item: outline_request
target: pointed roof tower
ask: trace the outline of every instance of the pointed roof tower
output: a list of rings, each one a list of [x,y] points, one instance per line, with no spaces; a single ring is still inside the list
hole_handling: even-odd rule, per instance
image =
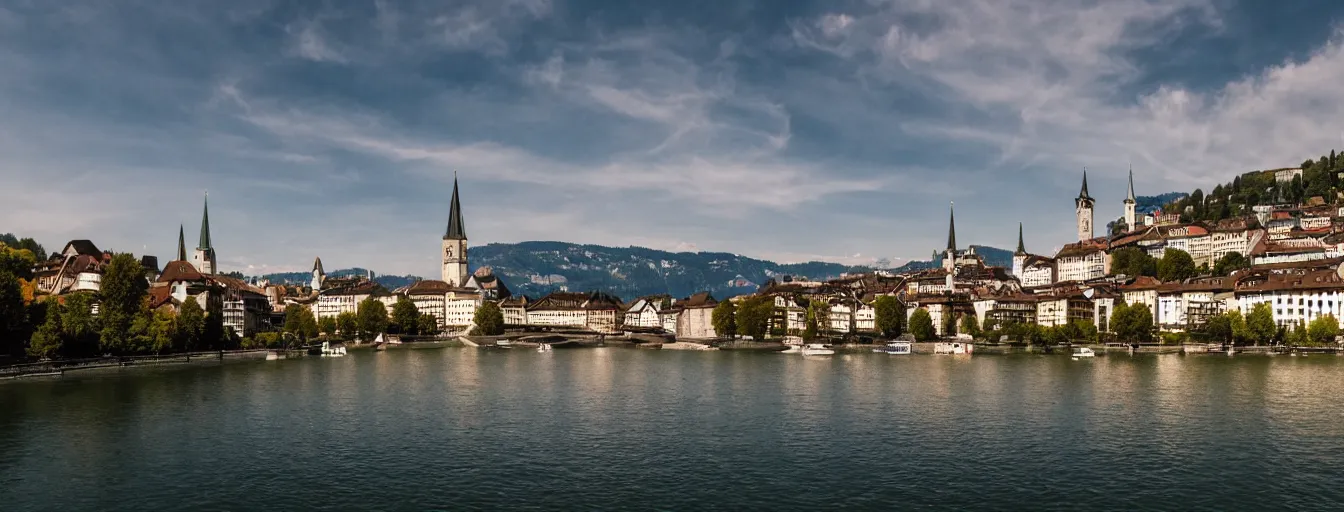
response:
[[[184,226],[180,224],[179,231],[179,239],[176,260],[179,261],[186,261],[187,259],[186,251],[185,247],[184,230]]]
[[[204,250],[212,250],[209,226],[208,215],[208,192],[205,198],[202,223],[201,226],[200,237],[197,249]]]
[[[320,274],[325,275],[324,269],[321,261],[319,256],[315,260],[313,268],[313,272]]]
[[[1079,197],[1079,199],[1091,199],[1088,190],[1086,169],[1084,166],[1083,172],[1083,176],[1082,185]]]
[[[466,238],[460,206],[457,179],[455,173],[450,209],[450,214],[446,233],[444,237],[445,240],[466,240]]]
[[[955,223],[954,204],[950,204],[950,212],[949,229],[947,250],[951,252],[956,252]]]
[[[1023,234],[1023,227],[1022,223],[1019,223],[1019,238],[1017,247],[1016,251],[1016,255],[1026,255],[1027,253],[1025,249]]]
[[[1133,179],[1132,166],[1129,170],[1129,177],[1127,198],[1125,200],[1126,203],[1136,203],[1136,197],[1134,191]]]

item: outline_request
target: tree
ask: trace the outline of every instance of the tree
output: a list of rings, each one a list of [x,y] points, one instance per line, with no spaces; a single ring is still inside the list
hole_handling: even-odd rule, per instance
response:
[[[919,308],[914,311],[909,319],[910,333],[914,335],[917,341],[927,341],[935,339],[937,335],[933,323],[931,316],[926,308]]]
[[[488,301],[484,301],[477,309],[474,314],[473,321],[477,335],[494,336],[502,335],[505,331],[505,326],[502,311],[496,303]]]
[[[182,305],[178,317],[178,340],[183,351],[190,352],[206,348],[205,344],[206,322],[206,313],[200,306],[196,298],[188,296]]]
[[[337,331],[337,322],[335,317],[328,316],[318,320],[318,329],[321,334],[325,334],[333,337]]]
[[[1157,276],[1157,260],[1140,249],[1135,247],[1126,247],[1114,251],[1111,255],[1111,270],[1113,274],[1123,274],[1130,277],[1148,276]]]
[[[737,333],[736,312],[736,305],[731,301],[726,300],[721,302],[713,309],[711,317],[711,322],[715,332],[719,337],[725,337],[730,339],[735,338]]]
[[[1225,255],[1216,262],[1212,272],[1219,276],[1227,276],[1233,271],[1248,268],[1250,265],[1246,258],[1238,252],[1232,251]]]
[[[1308,334],[1311,341],[1317,344],[1334,344],[1336,336],[1340,334],[1340,328],[1338,320],[1333,315],[1327,314],[1316,318],[1312,320],[1308,327]]]
[[[51,359],[62,353],[63,345],[63,338],[61,322],[61,308],[59,303],[53,302],[47,309],[45,319],[43,323],[32,336],[27,352],[29,356],[41,359]]]
[[[943,337],[950,337],[954,336],[958,333],[957,328],[957,316],[948,311],[946,311],[942,318]]]
[[[980,330],[979,323],[976,316],[972,314],[965,315],[962,315],[958,332],[966,334],[975,337],[980,336]]]
[[[427,313],[421,313],[417,323],[417,332],[421,335],[437,335],[439,331],[437,318],[431,314]]]
[[[1228,320],[1231,336],[1231,341],[1235,344],[1239,343],[1244,344],[1248,342],[1250,336],[1245,319],[1239,309],[1232,309],[1225,313]]]
[[[10,344],[12,339],[12,345],[0,347],[13,355],[21,355],[24,351],[22,340],[27,338],[27,309],[24,303],[22,292],[18,277],[6,269],[0,268],[0,343]]]
[[[394,305],[392,309],[392,325],[396,327],[396,331],[400,333],[412,335],[417,334],[419,321],[419,311],[413,302],[403,295]]]
[[[803,340],[809,342],[815,340],[819,334],[819,323],[817,317],[818,312],[816,306],[817,301],[813,301],[806,311],[806,317],[805,328],[802,336]]]
[[[1255,305],[1250,313],[1246,316],[1246,328],[1250,341],[1257,345],[1270,342],[1275,337],[1276,327],[1273,318],[1272,308],[1268,302],[1262,302]]]
[[[389,324],[388,313],[384,304],[378,300],[371,297],[360,302],[357,307],[358,329],[361,337],[365,342],[374,340],[378,334],[385,333]]]
[[[1287,335],[1287,343],[1291,346],[1300,346],[1305,345],[1310,342],[1310,338],[1308,334],[1308,330],[1306,325],[1300,321]]]
[[[358,318],[354,312],[345,311],[339,314],[335,320],[337,331],[342,339],[352,339],[357,335],[359,328]]]
[[[1204,330],[1209,336],[1212,341],[1226,344],[1232,342],[1233,335],[1230,317],[1226,312],[1209,318]]]
[[[1151,311],[1146,304],[1122,305],[1117,305],[1112,314],[1111,326],[1118,338],[1122,340],[1143,343],[1152,342],[1154,329]]]
[[[885,295],[876,298],[873,303],[875,318],[875,325],[877,329],[884,337],[895,338],[902,334],[905,317],[905,307],[895,296]]]
[[[318,324],[311,311],[307,306],[296,304],[288,304],[285,309],[285,318],[283,330],[296,336],[303,342],[317,335],[318,328]]]
[[[169,308],[161,308],[153,311],[148,331],[149,345],[149,350],[158,353],[168,352],[173,350],[178,331],[178,315]]]
[[[102,324],[100,346],[105,352],[120,353],[134,352],[131,335],[131,325],[141,313],[148,291],[148,283],[145,277],[144,270],[139,261],[130,253],[121,253],[112,257],[103,274],[100,286],[101,302],[99,312]]]
[[[736,315],[737,326],[745,336],[749,336],[754,340],[763,340],[768,332],[769,323],[774,311],[774,303],[773,298],[766,296],[755,296],[743,300]]]
[[[1099,333],[1095,324],[1091,321],[1081,319],[1077,319],[1071,322],[1070,330],[1073,335],[1072,340],[1084,340],[1090,342],[1094,342],[1098,340]]]
[[[1158,278],[1162,281],[1180,281],[1197,276],[1196,267],[1189,253],[1178,249],[1169,248],[1165,250],[1163,257],[1158,263]]]

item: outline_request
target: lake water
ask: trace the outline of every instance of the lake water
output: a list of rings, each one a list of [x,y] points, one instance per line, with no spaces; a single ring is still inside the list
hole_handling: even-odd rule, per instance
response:
[[[613,348],[551,351],[445,348],[352,353],[349,357],[75,373],[55,379],[0,382],[0,510],[608,510],[811,510],[824,508],[895,510],[1344,510],[1344,357],[1115,355],[1080,361],[1058,356],[890,356],[866,353],[820,358],[758,353],[653,351]]]

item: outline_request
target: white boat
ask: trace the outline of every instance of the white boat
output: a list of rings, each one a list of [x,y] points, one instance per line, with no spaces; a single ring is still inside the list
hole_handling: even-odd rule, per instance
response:
[[[802,345],[794,345],[790,344],[792,345],[787,345],[786,349],[779,353],[786,354],[798,354],[802,352]]]
[[[1093,349],[1085,347],[1078,347],[1073,349],[1072,356],[1074,359],[1095,357],[1095,353]]]
[[[969,343],[957,342],[940,342],[935,344],[934,354],[947,354],[954,355],[973,354],[973,345]]]
[[[892,355],[908,355],[912,353],[912,343],[908,342],[891,342],[882,347],[873,349],[873,352],[878,353],[884,353]]]
[[[512,340],[502,339],[495,342],[495,346],[502,348],[511,348],[513,344]]]
[[[323,341],[321,348],[321,355],[325,357],[338,357],[347,355],[347,350],[343,345],[333,346],[328,341]]]
[[[548,352],[553,350],[550,344],[544,343],[540,343],[537,348],[538,352]]]
[[[800,349],[803,356],[814,355],[833,355],[835,351],[823,344],[806,344]]]

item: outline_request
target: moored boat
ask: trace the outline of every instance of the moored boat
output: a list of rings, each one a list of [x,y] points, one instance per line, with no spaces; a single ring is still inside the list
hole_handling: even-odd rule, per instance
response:
[[[347,355],[347,351],[343,344],[338,344],[334,345],[329,342],[324,341],[321,346],[321,355],[325,357],[338,357]]]
[[[962,342],[940,342],[935,344],[935,354],[939,354],[960,355],[973,353],[973,345]]]
[[[1072,352],[1072,357],[1076,360],[1080,358],[1090,358],[1095,357],[1095,353],[1093,349],[1086,347],[1075,347]]]
[[[807,356],[811,355],[815,356],[820,355],[832,355],[835,353],[833,349],[823,344],[806,344],[801,349],[802,355]]]
[[[873,349],[873,353],[884,353],[892,355],[907,355],[912,353],[912,343],[908,342],[891,342],[881,347]]]

